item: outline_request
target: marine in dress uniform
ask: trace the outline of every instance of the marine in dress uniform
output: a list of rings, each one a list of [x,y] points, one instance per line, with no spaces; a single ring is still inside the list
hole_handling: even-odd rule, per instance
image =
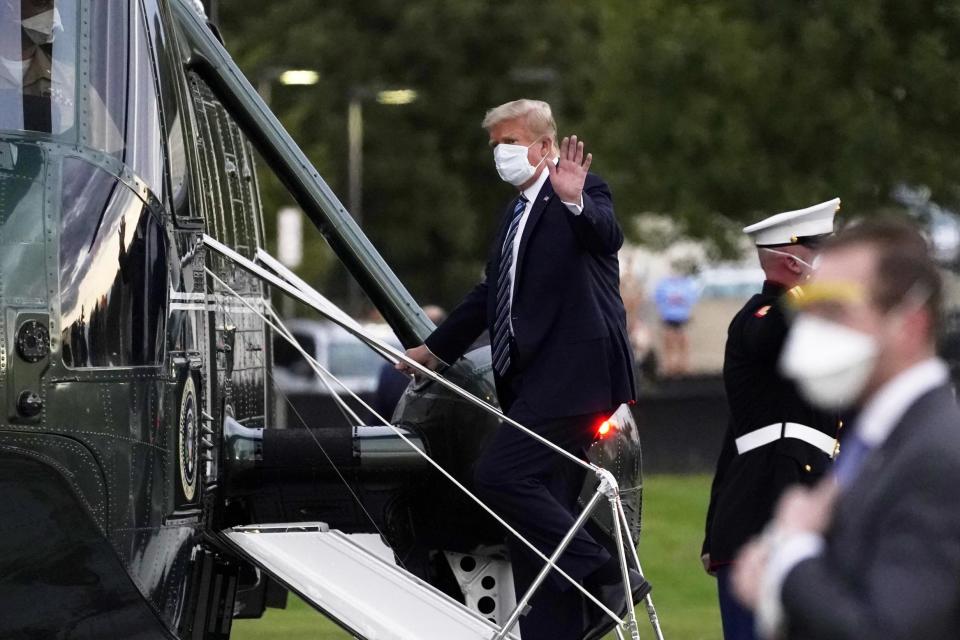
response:
[[[767,278],[761,292],[751,298],[729,324],[723,372],[730,417],[712,487],[702,554],[707,570],[716,574],[725,639],[748,640],[755,637],[752,614],[733,600],[729,588],[729,567],[739,548],[764,528],[783,489],[795,483],[814,484],[829,468],[835,451],[837,433],[841,424],[837,417],[812,408],[799,394],[796,386],[778,372],[778,359],[789,328],[784,307],[790,298],[804,295],[799,285],[809,276],[818,242],[833,232],[833,218],[839,206],[838,198],[809,208],[778,214],[743,230],[754,239]]]

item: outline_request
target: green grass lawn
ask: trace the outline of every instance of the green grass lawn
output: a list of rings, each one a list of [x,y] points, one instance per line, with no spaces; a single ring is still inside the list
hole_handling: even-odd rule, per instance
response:
[[[709,493],[710,478],[706,476],[653,476],[646,479],[644,494],[643,532],[641,537],[640,556],[645,574],[654,586],[653,597],[666,640],[719,640],[721,635],[714,580],[703,573],[699,560],[703,524]],[[231,638],[243,640],[347,640],[351,637],[292,595],[286,610],[269,610],[260,620],[237,620]],[[642,605],[637,611],[642,639],[653,637]]]

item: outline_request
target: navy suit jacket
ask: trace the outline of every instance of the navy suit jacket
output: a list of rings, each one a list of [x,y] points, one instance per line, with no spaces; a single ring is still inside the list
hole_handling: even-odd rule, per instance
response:
[[[603,179],[589,173],[584,184],[582,214],[573,215],[554,192],[548,178],[533,204],[519,246],[511,314],[516,350],[507,382],[495,374],[498,390],[506,385],[536,413],[546,419],[608,411],[635,398],[633,361],[626,330],[626,315],[619,289],[619,266],[617,254],[623,242],[623,234],[615,218],[610,191]],[[502,248],[516,200],[507,205],[500,228],[492,244],[483,280],[475,286],[425,342],[429,350],[449,364],[460,358],[485,328],[492,336],[496,305],[496,285]]]
[[[944,385],[925,394],[910,407],[883,444],[868,455],[855,478],[838,498],[823,554],[801,562],[788,573],[781,592],[789,640],[955,640],[960,632],[960,510],[957,503],[957,489],[960,485],[960,413],[952,386]]]

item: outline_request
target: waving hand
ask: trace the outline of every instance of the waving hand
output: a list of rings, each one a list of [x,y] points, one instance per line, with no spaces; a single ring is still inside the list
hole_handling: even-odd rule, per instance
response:
[[[559,161],[556,166],[551,162],[546,162],[550,177],[551,183],[555,193],[560,196],[562,202],[580,203],[584,183],[587,173],[592,162],[592,154],[588,153],[584,157],[584,143],[578,140],[577,135],[569,137],[564,137],[560,145]]]

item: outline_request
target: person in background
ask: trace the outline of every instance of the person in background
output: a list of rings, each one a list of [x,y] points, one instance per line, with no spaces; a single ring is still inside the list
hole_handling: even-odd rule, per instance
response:
[[[815,409],[801,397],[793,382],[781,375],[776,365],[788,330],[783,302],[803,295],[800,287],[811,275],[819,244],[832,233],[838,198],[809,208],[778,214],[743,230],[754,240],[766,279],[761,292],[750,299],[730,323],[725,352],[723,378],[731,417],[717,464],[706,521],[702,558],[705,569],[716,577],[725,640],[751,640],[755,637],[753,615],[736,601],[730,588],[731,564],[741,546],[761,530],[770,517],[777,499],[788,486],[797,483],[812,484],[827,471],[835,451],[838,422],[835,415]]]
[[[797,489],[785,494],[765,534],[742,549],[734,576],[735,591],[744,604],[755,611],[762,636],[801,640],[953,640],[960,630],[960,511],[956,500],[960,482],[960,413],[945,363],[934,355],[943,297],[941,277],[919,232],[906,222],[878,220],[848,228],[825,246],[821,263],[799,308],[779,365],[813,404],[828,410],[852,409],[857,417],[843,440],[835,471],[813,489]]]
[[[662,323],[663,347],[663,362],[661,373],[665,376],[681,376],[689,373],[689,346],[686,327],[691,318],[693,309],[699,297],[699,286],[694,276],[695,264],[692,260],[684,260],[676,259],[671,263],[672,273],[659,281],[655,289],[654,298],[655,304]]]
[[[390,420],[395,409],[410,382],[410,378],[402,373],[390,362],[384,362],[379,372],[377,387],[372,402],[373,409],[385,419]],[[442,323],[446,316],[445,309],[436,305],[428,305],[422,308],[428,318],[436,325]]]

